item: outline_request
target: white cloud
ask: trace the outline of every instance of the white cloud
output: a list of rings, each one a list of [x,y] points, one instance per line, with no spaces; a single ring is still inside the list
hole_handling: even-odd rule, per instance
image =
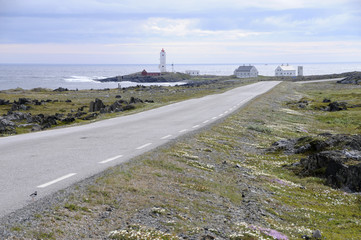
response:
[[[149,34],[167,37],[182,37],[186,38],[191,41],[193,41],[196,39],[200,40],[201,39],[206,38],[210,41],[215,40],[236,40],[250,36],[256,36],[267,33],[258,32],[250,31],[244,31],[239,29],[227,30],[204,30],[199,27],[199,20],[195,19],[179,19],[157,18],[149,18],[143,26],[144,31]]]

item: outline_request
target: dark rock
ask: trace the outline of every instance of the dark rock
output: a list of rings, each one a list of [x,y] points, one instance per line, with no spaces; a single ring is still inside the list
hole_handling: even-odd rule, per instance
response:
[[[73,117],[68,117],[64,119],[62,119],[62,122],[68,124],[75,121],[75,118]]]
[[[9,100],[0,99],[0,105],[8,105],[9,104]]]
[[[115,98],[121,98],[121,95],[116,95]]]
[[[65,102],[69,103],[73,101],[70,100],[68,98]]]
[[[93,100],[91,103],[90,101],[89,112],[94,112],[99,111],[106,106],[104,104],[101,99],[96,98],[94,103]]]
[[[94,119],[99,115],[96,113],[91,113],[87,115],[82,118],[84,120],[89,120]]]
[[[79,118],[87,113],[80,111],[76,112],[78,113],[75,113],[75,115],[73,115],[77,118]]]
[[[351,72],[346,74],[347,75],[346,78],[343,79],[339,81],[337,81],[337,83],[344,84],[360,84],[361,82],[361,72]]]
[[[302,159],[301,162],[304,168],[305,173],[311,175],[322,177],[326,178],[328,184],[334,187],[339,188],[346,188],[357,192],[361,191],[361,151],[355,150],[351,153],[348,151],[333,150],[335,151],[325,151],[311,155],[306,159]]]
[[[332,101],[329,99],[325,98],[323,101],[323,103],[330,103]]]
[[[11,121],[0,117],[0,134],[12,134],[16,133],[15,130],[15,124]]]
[[[201,240],[212,240],[216,238],[210,235],[205,235],[201,237]]]
[[[131,97],[129,104],[143,103],[143,101],[141,99],[133,97]]]
[[[124,106],[123,110],[125,111],[130,110],[132,110],[136,108],[134,105],[129,104],[129,105]]]
[[[60,88],[58,88],[52,91],[64,92],[65,91],[70,91],[66,88],[58,87]]]
[[[329,111],[333,112],[336,111],[347,110],[347,103],[343,102],[333,102],[328,105],[329,109]]]
[[[154,103],[154,101],[152,100],[146,100],[143,102],[150,103]]]

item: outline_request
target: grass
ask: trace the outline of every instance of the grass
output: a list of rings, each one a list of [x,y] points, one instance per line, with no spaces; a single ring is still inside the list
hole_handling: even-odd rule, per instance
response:
[[[11,102],[17,101],[21,98],[43,101],[41,105],[26,104],[31,108],[21,112],[30,113],[34,116],[40,114],[49,115],[53,115],[61,113],[65,115],[74,113],[81,109],[88,114],[90,102],[98,98],[102,100],[105,105],[110,105],[120,99],[116,97],[120,95],[123,100],[129,101],[132,97],[139,98],[143,100],[151,100],[155,103],[139,103],[135,104],[135,109],[117,113],[101,114],[95,120],[101,120],[124,115],[136,113],[158,107],[192,98],[196,98],[211,94],[221,93],[230,89],[257,81],[258,80],[243,80],[235,79],[231,81],[227,81],[228,77],[213,77],[215,81],[211,84],[205,84],[197,86],[175,86],[171,87],[155,86],[144,87],[139,85],[139,86],[122,89],[90,90],[55,92],[49,89],[35,89],[31,90],[15,89],[0,91],[0,99],[8,100]],[[89,122],[78,118],[74,122],[70,123],[59,122],[55,127],[59,127],[69,125],[83,124]],[[0,115],[7,114],[11,109],[11,104],[9,105],[0,105]],[[21,134],[30,132],[32,127],[16,127],[16,133]],[[26,121],[21,122],[26,124]]]
[[[134,234],[138,234],[140,239],[147,239],[148,234],[154,233],[153,239],[175,239],[182,234],[192,238],[198,239],[207,234],[220,239],[271,239],[275,236],[286,236],[290,239],[301,239],[302,234],[310,236],[318,228],[325,239],[361,239],[361,196],[325,186],[324,180],[316,177],[301,177],[286,166],[298,162],[304,155],[285,155],[281,152],[269,153],[265,151],[274,141],[284,138],[315,136],[322,132],[345,133],[361,133],[353,117],[361,116],[358,108],[344,111],[337,117],[341,120],[330,123],[322,118],[333,118],[333,113],[315,110],[312,105],[320,102],[327,96],[339,101],[348,101],[353,104],[358,104],[359,99],[354,99],[361,90],[361,86],[350,86],[331,83],[296,85],[292,83],[284,83],[260,97],[223,121],[189,137],[181,139],[166,146],[138,157],[127,163],[109,170],[92,184],[85,189],[80,188],[59,207],[52,209],[51,213],[43,216],[38,224],[57,223],[45,225],[53,238],[67,238],[80,229],[91,228],[103,237],[108,236],[114,239],[133,239]],[[306,98],[312,103],[305,108],[300,109],[286,103],[298,101],[302,98]],[[17,225],[15,233],[26,231],[27,227]],[[112,209],[107,218],[98,218]],[[62,228],[69,231],[59,233]],[[350,126],[344,129],[345,124]]]

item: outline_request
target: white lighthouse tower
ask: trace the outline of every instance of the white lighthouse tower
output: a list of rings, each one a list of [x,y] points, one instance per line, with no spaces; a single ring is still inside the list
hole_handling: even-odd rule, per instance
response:
[[[161,73],[166,72],[166,53],[164,49],[162,49],[160,53],[160,61],[159,68]]]

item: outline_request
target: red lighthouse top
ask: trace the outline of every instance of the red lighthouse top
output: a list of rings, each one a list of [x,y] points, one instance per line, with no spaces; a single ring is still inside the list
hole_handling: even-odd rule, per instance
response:
[[[164,52],[166,51],[162,48],[162,50],[160,51]]]

